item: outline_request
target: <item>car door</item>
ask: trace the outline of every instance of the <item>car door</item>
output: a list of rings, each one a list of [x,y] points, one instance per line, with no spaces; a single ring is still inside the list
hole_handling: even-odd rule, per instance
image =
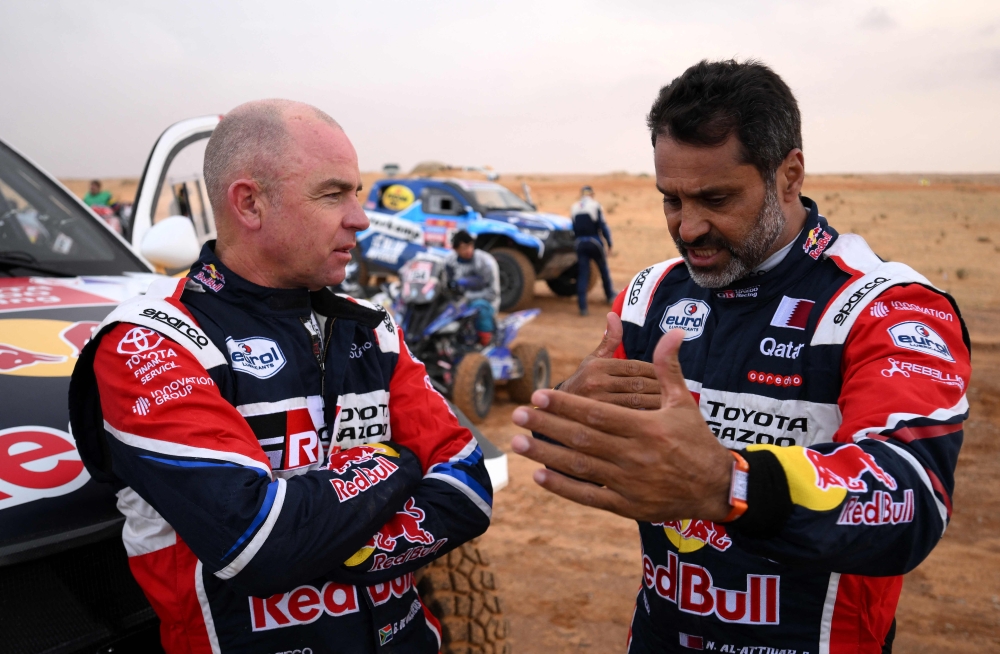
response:
[[[180,215],[191,219],[200,244],[216,237],[216,232],[213,212],[209,202],[203,176],[204,153],[209,138],[221,119],[220,114],[182,120],[172,125],[160,135],[151,152],[141,178],[134,203],[130,239],[135,249],[141,250],[142,239],[153,225],[167,217]]]

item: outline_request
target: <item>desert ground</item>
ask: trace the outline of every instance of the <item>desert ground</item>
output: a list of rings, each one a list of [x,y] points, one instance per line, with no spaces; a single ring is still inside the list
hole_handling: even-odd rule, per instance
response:
[[[838,175],[808,177],[805,190],[839,231],[862,234],[883,258],[907,262],[957,299],[972,335],[974,371],[968,394],[972,409],[958,468],[952,521],[941,543],[921,566],[906,576],[898,613],[896,653],[1000,651],[1000,289],[1000,175]],[[510,452],[510,438],[520,430],[508,420],[514,407],[501,392],[482,430],[509,455],[511,484],[496,495],[493,524],[483,539],[496,570],[511,624],[511,641],[519,654],[559,652],[623,652],[641,572],[637,526],[627,519],[571,504],[542,490],[530,480],[536,464]],[[622,288],[641,268],[676,255],[661,210],[661,199],[650,176],[613,174],[600,176],[539,175],[505,176],[499,180],[520,193],[522,182],[529,184],[539,209],[565,215],[583,183],[591,184],[605,207],[616,245],[610,265],[616,288]],[[523,339],[546,343],[552,359],[554,382],[567,377],[599,341],[604,327],[603,299],[597,288],[592,292],[590,317],[578,317],[574,298],[555,298],[541,282],[535,289],[542,315],[524,330]],[[135,180],[116,180],[107,186],[126,200],[134,192]],[[86,181],[69,183],[82,196]],[[365,175],[366,184],[379,176]]]

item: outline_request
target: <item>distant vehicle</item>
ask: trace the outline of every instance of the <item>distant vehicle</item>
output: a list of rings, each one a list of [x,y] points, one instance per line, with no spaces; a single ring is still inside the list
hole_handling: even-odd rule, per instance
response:
[[[549,356],[544,346],[527,341],[511,346],[520,329],[540,313],[538,308],[515,312],[497,321],[492,341],[488,346],[481,345],[474,324],[476,309],[465,302],[461,292],[447,286],[444,259],[422,253],[405,264],[399,272],[400,280],[393,307],[410,349],[425,365],[432,383],[445,394],[475,423],[486,419],[493,402],[495,383],[505,383],[512,401],[527,404],[535,390],[548,387],[551,377]]]
[[[154,269],[185,270],[198,256],[201,243],[215,236],[214,220],[200,173],[205,145],[220,117],[211,116],[183,121],[168,128],[154,146],[142,178],[127,231],[135,248],[56,180],[0,140],[0,626],[2,652],[80,654],[119,652],[161,653],[157,617],[130,572],[122,537],[123,516],[117,509],[114,488],[93,480],[81,460],[69,428],[68,390],[72,369],[95,328],[121,302],[145,291],[156,276]],[[440,620],[448,616],[456,633],[469,633],[473,617],[454,615],[454,601],[499,607],[495,591],[477,585],[487,565],[474,542],[462,546],[462,556],[450,555],[415,573],[423,602]],[[457,418],[478,438],[495,491],[507,484],[507,458],[456,409]],[[464,639],[452,634],[441,649],[445,654],[468,651]],[[492,634],[491,645],[503,650],[503,635]],[[492,616],[503,624],[499,611]]]
[[[373,226],[358,235],[358,258],[362,285],[369,275],[383,273],[396,274],[401,266],[424,248],[450,248],[451,235],[463,228],[476,238],[476,248],[490,252],[496,259],[500,270],[501,309],[506,311],[526,306],[533,299],[535,279],[543,279],[556,294],[564,296],[575,295],[577,262],[572,224],[567,217],[538,212],[534,206],[498,183],[455,179],[417,178],[413,179],[384,179],[374,183],[364,207]]]

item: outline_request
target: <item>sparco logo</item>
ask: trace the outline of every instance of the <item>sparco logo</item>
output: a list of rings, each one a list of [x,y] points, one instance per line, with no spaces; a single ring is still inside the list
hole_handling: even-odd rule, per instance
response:
[[[875,288],[890,280],[884,277],[878,277],[854,292],[846,302],[842,306],[833,320],[838,325],[843,323],[850,315],[859,302]]]
[[[630,290],[628,302],[629,305],[633,305],[638,302],[641,289],[653,267],[649,267],[639,272]]]
[[[145,316],[170,327],[185,337],[201,349],[209,345],[209,340],[200,330],[178,317],[152,308],[147,308],[141,314]]]

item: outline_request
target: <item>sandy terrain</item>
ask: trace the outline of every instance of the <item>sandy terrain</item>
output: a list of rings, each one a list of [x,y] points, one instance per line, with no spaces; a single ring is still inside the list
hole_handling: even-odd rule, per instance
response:
[[[904,261],[956,296],[973,336],[974,375],[968,392],[972,408],[958,470],[953,519],[946,535],[927,561],[906,577],[898,614],[897,652],[1000,652],[1000,374],[1000,297],[995,280],[1000,277],[1000,176],[847,176],[810,176],[805,190],[839,231],[863,234],[883,258]],[[573,505],[541,490],[529,478],[536,464],[510,454],[511,485],[496,496],[493,526],[484,538],[501,582],[516,652],[622,652],[641,573],[637,528],[631,521]],[[612,175],[591,177],[530,175],[502,177],[501,181],[519,192],[522,181],[529,183],[540,209],[565,215],[583,183],[592,184],[605,207],[617,247],[610,266],[617,287],[621,289],[638,270],[676,254],[662,217],[661,202],[650,177]],[[524,331],[524,338],[547,343],[553,363],[555,381],[565,378],[598,342],[604,325],[600,293],[594,290],[590,317],[578,318],[574,300],[554,298],[542,282],[535,288],[543,314]],[[519,430],[508,421],[514,407],[501,392],[483,431],[509,453],[510,438]],[[108,188],[126,200],[134,193],[134,181],[109,181]],[[82,195],[86,182],[69,184]],[[365,174],[366,185],[379,177]]]

